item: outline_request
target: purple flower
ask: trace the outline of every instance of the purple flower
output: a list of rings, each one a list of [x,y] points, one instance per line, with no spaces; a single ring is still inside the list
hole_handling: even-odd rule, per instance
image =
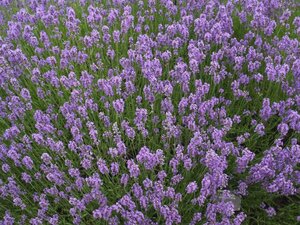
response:
[[[29,170],[31,170],[33,167],[33,161],[32,160],[29,156],[25,156],[22,160],[23,165]]]
[[[263,124],[261,123],[256,126],[254,131],[261,136],[265,135],[265,131],[264,130],[265,128]]]
[[[5,130],[3,137],[8,140],[11,139],[15,138],[20,132],[19,128],[17,126],[14,126],[10,127],[11,128]]]
[[[112,164],[111,162],[111,171],[112,175],[117,175],[119,172],[119,164],[117,162],[113,162]]]
[[[120,181],[120,183],[124,185],[125,187],[127,184],[129,179],[129,175],[127,174],[122,174]]]
[[[276,215],[276,212],[274,208],[273,207],[269,207],[265,209],[265,210],[270,218],[271,217],[272,217]]]
[[[263,101],[263,107],[260,111],[260,115],[262,119],[266,121],[267,120],[269,119],[272,114],[272,110],[270,106],[270,100],[266,98]]]
[[[100,158],[99,160],[98,158],[97,164],[98,168],[100,172],[100,173],[105,174],[109,173],[109,170],[106,164],[106,161]]]
[[[285,123],[280,123],[277,128],[281,134],[281,135],[285,136],[288,132],[289,130],[289,126]]]
[[[7,164],[3,164],[2,166],[2,170],[4,173],[8,173],[10,170],[10,166]]]
[[[197,183],[194,181],[195,182],[191,182],[187,185],[186,190],[188,194],[194,193],[198,188]]]
[[[127,167],[129,171],[131,177],[137,178],[139,176],[140,172],[139,166],[136,164],[135,163],[133,160],[128,160],[127,163]]]
[[[113,106],[116,112],[119,114],[123,113],[124,109],[124,104],[125,104],[123,99],[120,99],[113,101]]]

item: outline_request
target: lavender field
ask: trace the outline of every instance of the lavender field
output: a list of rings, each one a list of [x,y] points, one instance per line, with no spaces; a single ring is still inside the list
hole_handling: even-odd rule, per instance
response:
[[[300,224],[300,3],[295,0],[7,0],[0,0],[0,225],[80,225],[199,225],[243,225],[289,225]]]

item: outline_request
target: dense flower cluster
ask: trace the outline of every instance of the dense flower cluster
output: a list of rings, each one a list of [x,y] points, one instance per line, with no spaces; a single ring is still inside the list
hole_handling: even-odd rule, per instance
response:
[[[243,202],[257,188],[272,196],[296,196],[300,190],[300,43],[300,6],[293,1],[281,0],[110,0],[96,1],[88,0],[72,1],[28,0],[24,1],[0,0],[0,224],[6,225],[17,224],[125,224],[129,225],[174,224],[241,224],[250,220]],[[276,216],[276,206],[261,200],[259,206],[269,217]],[[238,207],[232,199],[240,199],[242,205]],[[295,224],[299,217],[294,216]]]

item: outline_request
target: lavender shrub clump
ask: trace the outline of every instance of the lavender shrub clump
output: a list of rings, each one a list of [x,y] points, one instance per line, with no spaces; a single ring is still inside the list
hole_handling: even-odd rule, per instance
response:
[[[85,0],[26,0],[22,1],[0,0],[0,225],[25,224],[33,225],[84,224],[166,225],[181,224],[187,225],[268,224],[296,224],[300,217],[300,36],[300,6],[296,1],[276,0],[106,0],[99,1]]]

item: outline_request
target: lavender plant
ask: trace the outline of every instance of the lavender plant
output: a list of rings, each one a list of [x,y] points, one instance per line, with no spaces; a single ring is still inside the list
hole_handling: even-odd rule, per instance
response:
[[[300,6],[296,1],[276,0],[100,0],[23,0],[0,0],[0,224],[62,225],[73,224],[182,225],[211,224],[296,224],[300,219],[300,134]]]

